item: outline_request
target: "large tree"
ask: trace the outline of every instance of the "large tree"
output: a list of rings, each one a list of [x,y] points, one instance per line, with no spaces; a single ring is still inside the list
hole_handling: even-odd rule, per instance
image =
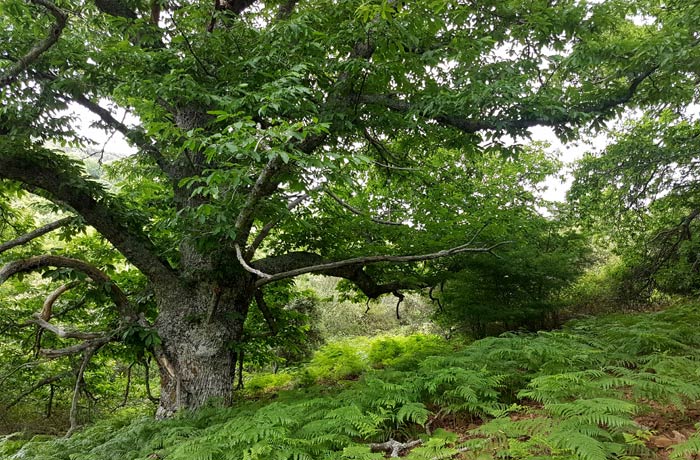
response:
[[[161,417],[184,407],[196,408],[212,397],[229,402],[238,345],[245,340],[243,325],[252,304],[260,310],[274,332],[275,319],[266,308],[262,291],[272,283],[310,272],[346,278],[369,298],[430,285],[429,260],[461,254],[490,252],[499,241],[481,244],[476,236],[483,224],[469,215],[479,197],[469,195],[468,182],[490,178],[475,177],[469,159],[488,150],[517,157],[517,149],[507,146],[537,125],[551,126],[564,138],[583,125],[605,121],[630,104],[659,99],[654,81],[672,78],[660,49],[645,45],[659,32],[654,26],[634,25],[633,14],[639,10],[623,1],[589,3],[573,0],[464,2],[448,0],[422,2],[374,1],[231,1],[43,0],[6,0],[1,4],[0,59],[0,179],[44,197],[93,228],[148,279],[159,311],[152,326],[120,287],[86,259],[48,254],[14,259],[0,270],[0,283],[15,274],[59,266],[81,273],[106,288],[121,319],[116,332],[65,331],[52,324],[49,316],[35,316],[35,324],[76,341],[74,345],[44,354],[84,353],[85,361],[103,344],[121,337],[126,327],[154,328],[160,338],[150,344],[161,370]],[[122,166],[122,185],[108,187],[86,175],[79,165],[56,150],[58,145],[86,146],[90,141],[74,128],[65,110],[77,107],[95,113],[105,129],[119,132],[139,151]],[[25,243],[61,224],[57,222],[2,247]],[[464,166],[454,178],[441,173],[445,163]]]

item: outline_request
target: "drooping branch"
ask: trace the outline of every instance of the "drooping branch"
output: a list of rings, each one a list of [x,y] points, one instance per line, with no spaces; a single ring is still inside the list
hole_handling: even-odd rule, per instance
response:
[[[50,14],[54,16],[55,21],[52,25],[46,38],[33,47],[28,53],[17,60],[14,65],[5,71],[4,75],[0,75],[0,86],[6,86],[16,82],[20,74],[24,71],[44,53],[57,43],[67,23],[68,16],[63,10],[59,8],[52,2],[48,0],[27,0],[32,3],[42,6],[48,10]]]
[[[67,217],[55,221],[45,225],[19,237],[4,243],[0,244],[0,253],[2,253],[17,246],[25,244],[50,232],[55,230],[68,224],[76,219],[73,217]]]
[[[396,309],[396,318],[397,320],[401,320],[400,313],[400,306],[404,299],[405,299],[405,295],[400,291],[399,290],[395,290],[394,292],[393,290],[393,295],[397,298]]]
[[[259,279],[256,283],[256,288],[269,283],[283,279],[295,277],[302,274],[309,273],[322,273],[330,272],[347,267],[363,267],[369,265],[383,262],[400,263],[405,263],[432,260],[467,253],[485,253],[494,254],[495,249],[506,244],[513,243],[509,241],[500,242],[488,247],[471,247],[467,244],[432,253],[417,255],[394,256],[388,255],[367,256],[354,258],[333,262],[324,262],[306,266],[278,273],[270,273],[258,269],[262,266],[268,266],[264,259],[252,263],[251,266],[258,271],[262,271],[266,276]],[[308,253],[292,253],[295,254],[310,254]]]
[[[325,192],[335,201],[343,207],[351,212],[356,215],[364,217],[368,217],[372,222],[383,225],[394,226],[403,226],[404,224],[400,222],[396,222],[383,220],[372,216],[365,212],[363,212],[347,203],[339,197],[329,189],[325,188]]]
[[[126,207],[115,198],[111,196],[97,183],[82,176],[80,170],[66,158],[52,152],[41,150],[37,151],[0,151],[0,179],[7,179],[17,181],[30,190],[40,189],[48,193],[52,201],[69,206],[108,240],[133,264],[145,275],[153,280],[166,280],[176,275],[166,262],[159,257],[157,249],[143,232],[143,226],[135,220]]]
[[[38,381],[33,385],[25,390],[20,394],[12,401],[4,406],[3,410],[7,411],[8,410],[16,405],[23,399],[35,391],[47,385],[49,385],[62,379],[70,375],[71,374],[67,372],[44,378]]]
[[[77,420],[78,406],[80,391],[84,383],[83,376],[84,378],[84,373],[92,357],[100,347],[102,345],[94,345],[85,349],[82,361],[77,373],[69,417],[70,423],[70,427],[66,435],[68,438],[78,427],[78,420]]]
[[[105,285],[110,296],[116,305],[121,317],[126,321],[132,321],[136,319],[136,313],[132,308],[124,292],[103,272],[94,266],[81,260],[61,256],[47,255],[42,255],[10,262],[0,269],[0,284],[4,283],[9,277],[19,273],[24,273],[33,271],[47,267],[63,267],[77,270],[85,274],[95,282]]]
[[[262,314],[269,328],[272,335],[276,335],[278,333],[278,329],[277,324],[274,317],[269,309],[264,297],[262,290],[257,290],[255,294],[255,301],[258,308]]]

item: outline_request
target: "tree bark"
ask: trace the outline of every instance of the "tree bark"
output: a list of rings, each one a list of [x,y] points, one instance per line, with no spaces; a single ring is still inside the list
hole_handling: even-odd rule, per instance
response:
[[[243,326],[254,291],[252,277],[243,276],[224,286],[217,283],[205,282],[194,284],[183,281],[178,285],[158,286],[156,290],[157,300],[161,311],[155,326],[161,340],[162,352],[166,360],[159,360],[161,381],[160,403],[156,413],[157,418],[166,418],[182,409],[197,409],[207,404],[230,405],[235,377],[236,346],[243,338]]]

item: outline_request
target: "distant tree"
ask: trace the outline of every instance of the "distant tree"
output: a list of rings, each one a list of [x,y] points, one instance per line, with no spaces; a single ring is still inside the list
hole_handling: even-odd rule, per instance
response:
[[[576,177],[570,196],[581,212],[590,215],[589,219],[602,223],[597,226],[599,233],[606,235],[627,268],[618,285],[618,298],[632,302],[646,299],[656,288],[668,293],[695,294],[700,288],[700,241],[697,236],[700,226],[700,122],[693,114],[682,115],[665,109],[662,113],[649,113],[638,120],[629,122],[614,138],[614,142],[600,154],[586,156],[577,166]]]
[[[659,8],[649,3],[519,0],[467,3],[449,0],[422,2],[368,1],[257,1],[173,2],[6,0],[1,5],[0,26],[0,175],[4,189],[18,187],[51,200],[61,210],[96,230],[128,263],[139,271],[152,293],[153,309],[146,312],[106,269],[89,263],[85,254],[28,254],[4,244],[0,283],[22,273],[52,268],[81,274],[108,294],[116,321],[101,330],[70,330],[66,347],[39,351],[48,357],[82,354],[84,363],[101,347],[136,329],[160,367],[160,418],[183,408],[198,408],[211,399],[230,402],[238,352],[247,339],[244,325],[252,307],[259,309],[273,332],[275,319],[262,299],[271,284],[308,272],[343,277],[369,298],[429,286],[432,261],[458,254],[491,253],[501,241],[478,244],[475,236],[484,222],[473,219],[469,184],[492,179],[470,175],[469,161],[486,153],[517,157],[517,149],[506,147],[536,125],[550,126],[565,139],[575,134],[577,127],[601,124],[627,107],[660,100],[659,82],[681,78],[666,57],[695,39],[685,34],[661,47],[655,45],[670,34],[635,21],[635,15],[655,15]],[[65,109],[77,106],[95,113],[106,130],[120,132],[139,152],[121,165],[110,186],[87,177],[81,166],[50,145],[85,146],[91,142],[73,128]],[[57,332],[52,318],[31,320],[45,330]],[[455,178],[439,174],[446,167],[464,170]],[[123,122],[120,109],[137,117]],[[30,243],[38,232],[20,240]]]

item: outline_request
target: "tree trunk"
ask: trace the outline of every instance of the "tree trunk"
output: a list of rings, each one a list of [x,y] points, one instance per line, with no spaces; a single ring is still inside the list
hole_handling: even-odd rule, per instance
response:
[[[156,414],[157,418],[167,418],[180,409],[196,409],[208,403],[227,405],[231,402],[232,389],[235,376],[236,346],[243,336],[243,326],[253,292],[249,282],[242,280],[238,285],[222,287],[215,283],[200,282],[196,284],[181,283],[176,286],[162,286],[155,291],[160,310],[156,328],[161,340],[162,351],[167,361],[160,362],[161,392],[160,404]]]

